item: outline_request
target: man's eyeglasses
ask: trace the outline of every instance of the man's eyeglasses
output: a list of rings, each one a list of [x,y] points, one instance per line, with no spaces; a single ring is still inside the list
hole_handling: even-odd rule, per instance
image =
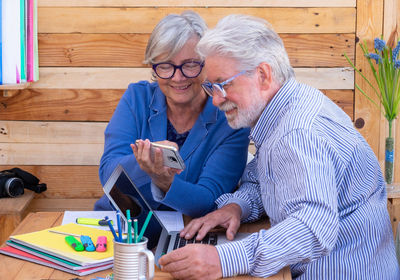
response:
[[[159,78],[164,79],[169,79],[173,77],[176,71],[176,69],[179,69],[184,77],[189,78],[193,78],[198,77],[201,72],[204,65],[204,62],[194,61],[187,61],[189,62],[185,62],[180,65],[175,65],[171,63],[163,62],[164,63],[153,64],[152,67],[155,73]]]
[[[245,71],[241,71],[241,72],[228,79],[223,82],[219,83],[212,83],[208,81],[205,82],[201,85],[204,90],[209,96],[213,97],[215,93],[219,96],[223,98],[225,98],[227,94],[224,88],[224,86],[233,81],[234,79],[243,74],[247,72]]]

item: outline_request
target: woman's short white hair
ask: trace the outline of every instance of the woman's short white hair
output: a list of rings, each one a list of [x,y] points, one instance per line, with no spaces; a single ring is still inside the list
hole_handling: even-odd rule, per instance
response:
[[[179,15],[177,14],[170,14],[164,17],[156,26],[152,32],[146,48],[144,64],[152,64],[156,63],[155,59],[162,54],[168,54],[165,60],[168,60],[177,54],[187,42],[194,37],[198,37],[200,39],[204,34],[207,29],[207,26],[204,20],[196,13],[192,11],[185,11]]]
[[[260,63],[265,62],[271,66],[272,70],[272,74],[276,81],[282,85],[286,81],[294,76],[294,71],[290,64],[288,56],[281,39],[268,22],[262,19],[246,15],[229,15],[220,20],[215,28],[208,30],[197,45],[197,50],[199,54],[203,59],[210,55],[216,55],[231,58],[238,62],[238,70],[243,71],[243,70],[250,71],[255,69]]]

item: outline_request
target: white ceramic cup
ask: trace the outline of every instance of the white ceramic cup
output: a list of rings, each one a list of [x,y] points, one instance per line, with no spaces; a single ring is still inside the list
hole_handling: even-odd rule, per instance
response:
[[[147,279],[154,279],[154,256],[152,252],[147,249],[147,238],[143,236],[142,242],[136,243],[130,243],[116,242],[114,239],[114,266],[113,268],[114,280],[125,280],[138,279],[142,280]]]

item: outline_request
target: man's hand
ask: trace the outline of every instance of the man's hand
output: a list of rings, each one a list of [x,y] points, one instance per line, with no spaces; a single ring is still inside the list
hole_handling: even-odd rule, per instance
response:
[[[201,244],[188,244],[186,246],[173,251],[159,259],[159,263],[161,266],[161,270],[165,272],[169,272],[174,278],[179,279],[217,279],[222,277],[222,272],[219,257],[217,250],[214,246]]]
[[[239,205],[234,203],[225,205],[221,208],[210,213],[198,219],[194,219],[180,232],[180,236],[186,239],[190,239],[197,233],[196,240],[202,240],[209,231],[217,226],[221,226],[227,229],[226,234],[228,240],[233,240],[235,236],[240,225],[241,209]]]
[[[164,193],[168,192],[174,178],[175,174],[178,174],[182,172],[182,170],[167,167],[163,165],[163,161],[162,152],[160,148],[154,148],[154,154],[152,157],[151,150],[150,142],[147,138],[146,140],[139,140],[137,144],[131,144],[131,147],[137,161],[141,169],[147,173],[151,178],[154,184],[161,189]],[[156,143],[158,143],[177,147],[176,143],[168,141],[161,141]]]

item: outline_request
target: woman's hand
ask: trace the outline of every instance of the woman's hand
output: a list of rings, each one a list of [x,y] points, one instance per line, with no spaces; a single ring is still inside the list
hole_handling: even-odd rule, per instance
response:
[[[158,187],[164,192],[168,192],[174,178],[175,174],[179,174],[182,170],[167,167],[163,165],[163,161],[162,150],[157,147],[151,147],[151,142],[148,139],[144,140],[139,140],[134,144],[130,144],[136,159],[141,169],[147,173],[151,178],[154,184]],[[168,141],[159,141],[155,143],[166,145],[177,147],[176,143]]]

